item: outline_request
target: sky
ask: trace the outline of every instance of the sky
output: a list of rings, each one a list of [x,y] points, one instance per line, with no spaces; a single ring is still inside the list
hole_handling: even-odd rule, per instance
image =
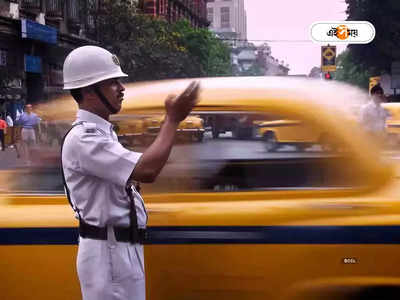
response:
[[[313,43],[310,38],[310,26],[313,22],[322,21],[343,21],[347,17],[345,11],[347,6],[344,0],[306,0],[302,1],[294,0],[244,0],[247,14],[247,37],[249,41],[254,40],[283,40],[302,41],[307,40],[307,42],[267,42],[271,47],[272,55],[280,61],[282,60],[289,65],[290,70],[289,75],[300,74],[309,74],[310,70],[315,66],[320,67],[321,59],[321,45]],[[337,54],[345,50],[345,45],[337,45]],[[253,41],[258,45],[260,42]]]

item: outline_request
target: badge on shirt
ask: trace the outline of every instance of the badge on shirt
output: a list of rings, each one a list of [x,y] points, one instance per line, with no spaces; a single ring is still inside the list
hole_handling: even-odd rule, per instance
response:
[[[88,133],[95,133],[96,131],[96,125],[95,123],[91,123],[85,122],[83,125],[85,129],[85,132]]]

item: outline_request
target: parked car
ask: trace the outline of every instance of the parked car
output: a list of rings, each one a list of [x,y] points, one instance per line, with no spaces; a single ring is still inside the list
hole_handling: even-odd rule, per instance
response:
[[[339,146],[329,132],[322,131],[316,127],[299,120],[295,120],[279,119],[280,120],[266,121],[258,124],[258,135],[262,137],[265,143],[266,151],[273,151],[277,150],[284,145],[289,145],[296,146],[299,150],[303,150],[314,145],[320,145],[323,150],[336,150]]]
[[[191,141],[202,142],[205,132],[203,119],[194,115],[190,115],[179,124],[177,131],[177,138],[184,141]],[[164,114],[160,115],[155,115],[151,117],[144,119],[144,135],[147,140],[147,144],[154,140],[154,139],[158,134],[160,130],[164,120]]]
[[[397,146],[400,144],[400,103],[385,103],[381,105],[389,112],[390,116],[387,120],[386,123],[386,133],[387,131],[389,141],[392,145]]]
[[[144,135],[145,133],[144,120],[139,118],[135,118],[135,116],[127,115],[129,116],[123,115],[112,115],[111,122],[113,123],[115,132],[116,132],[120,143],[124,145],[129,147],[133,147],[138,144],[140,145],[144,143]]]
[[[264,142],[256,137],[242,140],[227,136],[220,140],[204,135],[205,143],[183,143],[174,147],[169,161],[156,182],[142,187],[149,214],[148,237],[145,247],[145,257],[147,300],[174,299],[247,299],[251,300],[280,299],[397,299],[400,291],[400,222],[399,181],[394,162],[384,158],[359,125],[347,116],[346,110],[351,104],[366,98],[362,92],[340,84],[293,79],[266,77],[262,78],[225,78],[201,79],[201,98],[194,114],[204,112],[229,115],[233,112],[256,115],[261,122],[277,119],[305,122],[318,131],[330,132],[347,150],[339,152],[294,152],[271,153],[265,150]],[[0,172],[0,277],[2,281],[2,299],[81,299],[75,268],[78,232],[76,220],[65,196],[55,168],[52,173],[43,166]],[[121,114],[148,118],[163,113],[164,100],[168,94],[179,94],[190,80],[177,80],[126,86],[126,97]],[[72,106],[66,105],[63,115],[69,114]]]

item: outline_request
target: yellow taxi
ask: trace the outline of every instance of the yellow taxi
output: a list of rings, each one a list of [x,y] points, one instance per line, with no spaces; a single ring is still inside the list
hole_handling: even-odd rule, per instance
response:
[[[400,142],[400,103],[383,103],[382,106],[389,112],[390,116],[387,120],[386,123],[386,130],[390,143],[398,145]]]
[[[269,151],[276,151],[280,146],[287,145],[295,145],[298,149],[303,150],[315,144],[320,144],[328,147],[329,133],[320,131],[315,127],[298,120],[275,120],[273,121],[266,121],[258,124],[258,134],[264,139],[266,148]],[[330,145],[334,149],[334,145]]]
[[[201,142],[203,139],[205,130],[204,127],[204,121],[199,116],[191,115],[181,122],[178,127],[177,132],[177,138],[181,140],[188,141],[192,141]],[[148,142],[152,142],[159,132],[164,120],[165,115],[161,114],[162,115],[155,115],[144,119],[144,134]]]
[[[359,125],[348,116],[348,107],[358,101],[363,102],[366,96],[357,90],[339,84],[288,78],[227,78],[201,79],[201,99],[193,114],[201,113],[256,115],[260,121],[283,120],[298,120],[322,132],[330,132],[332,137],[345,146],[346,151],[330,152],[319,149],[268,152],[261,138],[237,139],[229,132],[215,139],[207,132],[202,143],[184,143],[174,146],[170,159],[155,183],[143,185],[143,196],[147,204],[149,219],[145,256],[147,300],[172,299],[252,299],[398,299],[400,285],[400,223],[399,180],[394,162],[386,158]],[[64,194],[58,168],[39,164],[30,168],[18,168],[0,172],[0,271],[2,299],[81,299],[75,266],[78,233],[76,220]],[[189,79],[127,86],[121,115],[149,118],[164,113],[164,100],[168,94],[178,94],[188,85]],[[71,100],[59,101],[57,110],[49,112],[60,119],[77,109]]]
[[[112,124],[114,125],[114,129],[117,134],[119,140],[121,144],[126,145],[124,146],[132,147],[136,145],[144,143],[144,131],[145,133],[144,120],[142,119],[136,118],[130,115],[114,115],[111,119]]]

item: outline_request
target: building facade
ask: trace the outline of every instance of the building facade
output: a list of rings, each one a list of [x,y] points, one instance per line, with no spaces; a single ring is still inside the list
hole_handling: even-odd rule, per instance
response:
[[[10,1],[0,0],[0,109],[15,115],[16,106],[20,109],[26,103],[35,103],[55,97],[63,92],[63,81],[62,70],[64,59],[71,50],[79,46],[87,44],[95,44],[95,30],[93,18],[89,12],[90,1],[72,0],[14,0]]]
[[[244,41],[247,40],[247,19],[246,12],[244,6],[244,0],[207,0],[207,17],[210,24],[209,28],[213,31],[219,36],[223,38],[235,40],[240,40]]]
[[[192,26],[199,28],[208,27],[209,23],[207,19],[206,0],[139,0],[139,6],[143,11],[145,13],[149,15],[162,17],[170,22],[174,22],[182,18],[188,19]]]
[[[245,72],[252,68],[257,69],[257,76],[287,76],[289,71],[289,66],[282,61],[280,61],[272,56],[271,47],[266,43],[257,46],[252,43],[247,42],[240,44],[242,45],[233,48],[231,56],[232,64],[234,67],[235,75],[241,75]]]

